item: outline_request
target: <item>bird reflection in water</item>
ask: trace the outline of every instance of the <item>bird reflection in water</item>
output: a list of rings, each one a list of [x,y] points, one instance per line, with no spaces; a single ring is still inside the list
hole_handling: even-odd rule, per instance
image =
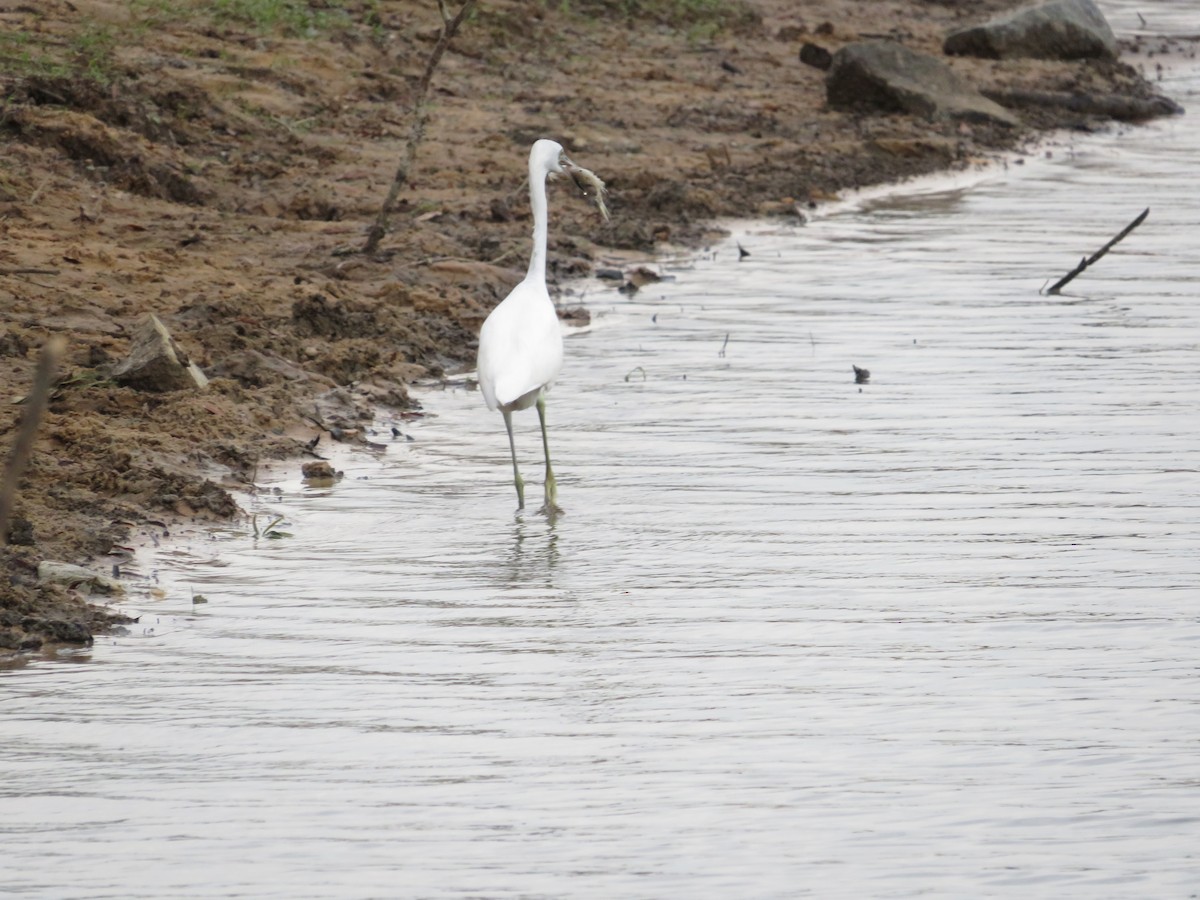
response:
[[[506,565],[506,582],[511,586],[534,586],[554,589],[554,573],[560,559],[558,524],[552,516],[543,521],[526,521],[524,517],[518,516],[513,524],[513,541]]]

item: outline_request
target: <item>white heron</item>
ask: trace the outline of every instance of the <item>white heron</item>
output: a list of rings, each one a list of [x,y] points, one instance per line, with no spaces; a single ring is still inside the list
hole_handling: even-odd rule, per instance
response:
[[[563,337],[556,310],[547,288],[545,273],[548,235],[547,178],[566,171],[593,184],[602,213],[608,214],[603,205],[603,184],[591,173],[571,163],[560,143],[542,138],[533,144],[529,158],[529,194],[534,223],[532,252],[526,276],[488,316],[481,329],[477,360],[478,382],[488,408],[502,412],[509,440],[519,510],[524,508],[524,483],[519,471],[512,424],[512,413],[535,405],[539,416],[545,460],[545,501],[541,511],[551,516],[560,513],[546,430],[545,394],[560,372],[563,360]]]

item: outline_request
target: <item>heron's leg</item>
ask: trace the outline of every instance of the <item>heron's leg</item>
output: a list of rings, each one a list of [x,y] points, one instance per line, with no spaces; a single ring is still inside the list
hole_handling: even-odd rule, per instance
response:
[[[556,481],[553,473],[549,449],[546,425],[545,404],[544,396],[539,394],[536,405],[540,423],[545,459],[545,512],[554,512],[558,511],[557,502],[557,492]]]
[[[524,483],[519,471],[511,418],[511,411],[502,409],[502,413],[509,439],[514,475],[514,482],[518,497],[518,509],[524,509]]]

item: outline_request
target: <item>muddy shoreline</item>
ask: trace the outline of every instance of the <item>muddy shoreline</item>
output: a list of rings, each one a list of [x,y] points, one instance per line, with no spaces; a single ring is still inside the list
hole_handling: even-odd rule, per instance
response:
[[[562,6],[488,2],[465,24],[434,75],[428,127],[390,232],[372,256],[358,254],[404,148],[411,100],[439,25],[436,8],[411,1],[349,2],[299,21],[255,22],[214,18],[204,4],[177,4],[171,13],[112,0],[49,0],[0,11],[0,25],[27,38],[19,53],[1,54],[7,98],[0,130],[5,162],[0,183],[0,398],[0,450],[7,457],[40,348],[53,333],[69,339],[64,365],[19,494],[8,548],[0,548],[0,651],[28,651],[52,643],[85,643],[122,619],[85,601],[83,585],[39,583],[38,565],[49,558],[119,572],[139,542],[242,517],[236,498],[270,460],[310,460],[332,442],[359,443],[379,405],[420,415],[406,385],[470,368],[481,319],[524,274],[530,223],[523,185],[525,155],[536,137],[554,137],[609,183],[612,222],[602,223],[587,200],[555,187],[549,266],[556,283],[632,259],[703,242],[719,217],[796,216],[845,190],[978,165],[1030,144],[1049,129],[1112,127],[1096,112],[1034,106],[1021,109],[1022,127],[831,110],[825,103],[824,73],[797,58],[808,41],[832,51],[858,39],[886,37],[935,55],[947,30],[1013,3],[903,0],[870,4],[825,0],[797,8],[780,0],[725,4],[719,18],[697,6],[663,4],[634,19],[599,1]],[[1121,62],[948,59],[956,71],[996,97],[1063,92],[1151,96],[1154,88],[1141,74],[1155,48],[1126,44]],[[117,384],[109,374],[149,312],[158,316],[211,381],[205,391],[148,392]]]

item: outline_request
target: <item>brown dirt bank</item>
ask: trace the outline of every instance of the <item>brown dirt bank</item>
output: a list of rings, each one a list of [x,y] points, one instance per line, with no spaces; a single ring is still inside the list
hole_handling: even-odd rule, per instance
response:
[[[407,383],[470,365],[481,319],[523,274],[530,222],[522,185],[527,147],[537,136],[555,137],[610,184],[613,221],[602,225],[587,202],[560,185],[553,206],[550,267],[556,280],[586,273],[606,250],[643,251],[700,240],[714,217],[782,214],[841,190],[974,163],[1045,128],[1092,125],[1079,114],[1023,110],[1028,130],[833,112],[824,106],[823,73],[797,61],[801,43],[814,39],[831,50],[858,38],[888,36],[935,54],[947,29],[1013,3],[942,0],[748,0],[743,4],[690,0],[485,1],[461,31],[434,77],[430,124],[392,229],[373,258],[338,251],[361,245],[403,150],[411,98],[440,23],[434,3],[411,0],[294,0],[276,21],[253,21],[255,0],[222,3],[145,0],[47,0],[0,5],[0,62],[6,98],[0,123],[0,450],[7,454],[39,350],[52,332],[68,336],[67,359],[20,493],[9,549],[0,549],[0,648],[34,648],[44,641],[84,641],[110,619],[71,590],[37,586],[36,564],[45,558],[110,565],[138,535],[239,515],[228,489],[251,483],[261,460],[302,456],[314,436],[352,438],[377,403],[408,408]],[[133,329],[152,311],[213,380],[205,393],[143,394],[109,381],[106,368],[126,354]],[[1147,93],[1149,86],[1126,64],[953,60],[949,64],[988,88]]]

